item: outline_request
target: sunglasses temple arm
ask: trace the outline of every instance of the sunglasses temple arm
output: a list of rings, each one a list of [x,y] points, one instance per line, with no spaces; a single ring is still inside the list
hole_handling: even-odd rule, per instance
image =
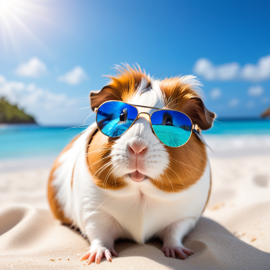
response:
[[[195,129],[191,129],[195,132],[196,136],[197,134],[200,135],[202,134],[197,130]]]
[[[213,152],[214,153],[212,149],[210,147],[206,142],[202,135],[201,134],[201,130],[200,129],[198,130],[194,128],[192,129],[199,140],[204,143],[206,147],[210,149],[212,153]]]

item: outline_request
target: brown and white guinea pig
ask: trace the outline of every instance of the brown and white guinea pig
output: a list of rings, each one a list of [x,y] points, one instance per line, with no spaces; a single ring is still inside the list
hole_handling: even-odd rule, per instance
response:
[[[153,132],[148,118],[141,115],[128,131],[118,138],[110,138],[101,133],[98,129],[96,123],[91,125],[68,145],[56,160],[51,173],[48,186],[48,198],[54,216],[64,223],[77,227],[89,240],[91,244],[89,251],[83,256],[82,260],[88,260],[88,264],[94,262],[99,263],[104,256],[110,262],[113,256],[118,256],[114,248],[114,241],[119,238],[131,239],[138,243],[145,243],[149,238],[158,237],[163,241],[163,251],[167,257],[174,257],[179,256],[182,260],[195,253],[183,246],[182,239],[195,225],[203,211],[208,200],[211,188],[211,173],[205,145],[196,135],[193,130],[190,140],[183,147],[173,148],[162,144]],[[100,91],[90,93],[91,105],[92,110],[98,107],[104,102],[111,100],[118,100],[133,104],[177,110],[186,114],[190,117],[193,123],[203,130],[210,129],[216,115],[206,109],[196,90],[199,84],[193,76],[188,76],[169,78],[162,80],[153,79],[139,68],[125,67],[118,69],[118,74],[111,78],[111,82]],[[151,113],[154,109],[138,107],[139,112]]]

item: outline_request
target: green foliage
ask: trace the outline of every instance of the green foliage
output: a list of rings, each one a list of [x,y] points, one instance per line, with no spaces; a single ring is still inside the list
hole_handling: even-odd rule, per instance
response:
[[[19,109],[17,105],[13,105],[9,103],[5,97],[1,97],[0,100],[0,123],[36,123],[34,117],[25,113],[23,109]]]

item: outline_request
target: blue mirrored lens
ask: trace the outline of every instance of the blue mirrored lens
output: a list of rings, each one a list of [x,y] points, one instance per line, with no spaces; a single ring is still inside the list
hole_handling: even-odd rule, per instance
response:
[[[106,135],[110,137],[117,137],[122,135],[132,124],[136,118],[138,113],[136,108],[128,104],[122,102],[114,101],[110,101],[100,106],[97,113],[97,124],[100,130]]]
[[[172,147],[178,147],[184,145],[189,139],[191,134],[192,126],[191,120],[184,114],[180,112],[167,110],[161,110],[153,113],[151,117],[152,125],[155,132],[157,136],[160,140],[162,142],[166,145]]]

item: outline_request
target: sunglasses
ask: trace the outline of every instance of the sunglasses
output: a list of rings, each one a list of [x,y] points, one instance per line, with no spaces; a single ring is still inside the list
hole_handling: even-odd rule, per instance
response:
[[[200,130],[198,126],[193,124],[190,118],[185,114],[179,111],[145,106],[126,103],[121,101],[107,101],[94,110],[96,114],[96,120],[98,128],[103,134],[109,137],[114,138],[121,136],[133,125],[138,118],[140,114],[145,114],[149,116],[153,132],[162,143],[170,147],[180,147],[187,143],[191,136],[192,130],[198,134],[200,134]],[[157,110],[150,115],[148,113],[144,112],[139,113],[136,107],[140,107],[153,109]]]

